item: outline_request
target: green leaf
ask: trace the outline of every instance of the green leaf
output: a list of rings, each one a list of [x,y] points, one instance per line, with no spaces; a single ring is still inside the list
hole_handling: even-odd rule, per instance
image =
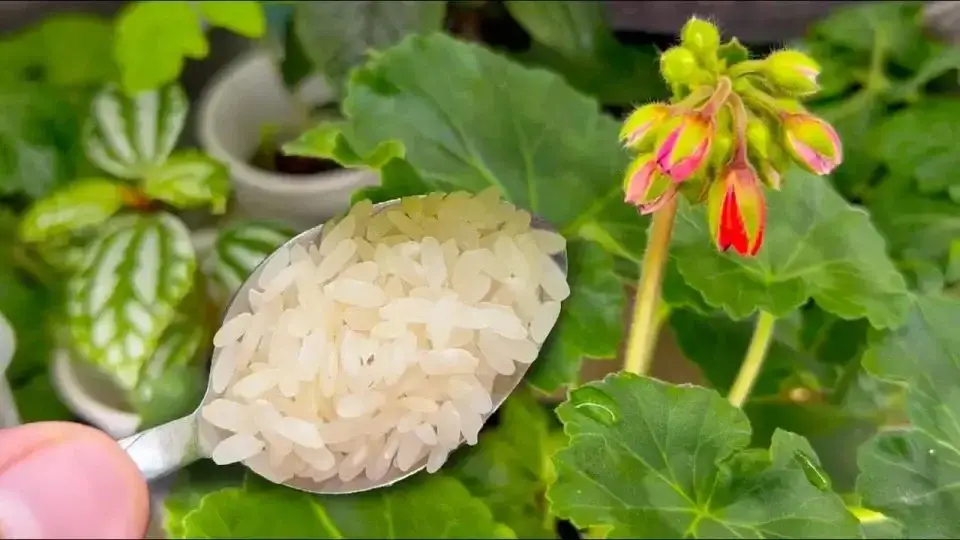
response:
[[[183,519],[183,538],[277,538],[471,538],[512,537],[511,530],[494,522],[490,511],[480,499],[473,497],[461,483],[451,478],[422,474],[395,485],[368,492],[345,496],[315,496],[273,484],[252,486],[248,483],[242,488],[227,488],[206,495],[198,508]]]
[[[199,7],[205,21],[213,26],[225,28],[235,33],[248,38],[257,38],[263,36],[266,30],[266,19],[260,3],[255,1],[204,1],[198,2]]]
[[[594,57],[597,49],[610,32],[603,18],[604,10],[602,5],[584,2],[565,2],[557,1],[547,2],[514,0],[505,2],[506,7],[513,18],[517,20],[534,39],[566,56],[573,58],[580,57],[590,59]]]
[[[325,121],[311,128],[295,140],[284,145],[283,150],[286,155],[309,157],[324,159],[332,159],[346,167],[354,167],[383,168],[392,158],[402,158],[404,154],[403,145],[395,141],[385,141],[363,155],[358,154],[344,137],[343,132],[347,124],[343,122]]]
[[[923,4],[919,2],[877,2],[839,9],[813,28],[812,33],[815,37],[867,57],[879,43],[895,62],[906,68],[917,68],[930,54],[931,42],[924,37],[920,17]]]
[[[960,523],[956,518],[960,509],[960,431],[956,419],[960,414],[960,338],[956,322],[960,319],[960,302],[946,297],[918,297],[908,318],[902,326],[881,336],[869,349],[864,359],[865,366],[878,376],[905,384],[909,387],[907,406],[911,427],[884,431],[859,450],[858,463],[862,472],[856,485],[865,506],[901,522],[908,538],[946,538],[960,535]]]
[[[142,376],[143,366],[152,356],[164,331],[175,317],[178,306],[192,288],[196,261],[188,230],[178,218],[166,213],[148,215],[125,214],[111,219],[102,229],[88,250],[79,272],[69,280],[66,306],[67,318],[74,347],[84,360],[92,363],[110,375],[123,390],[135,388]]]
[[[0,87],[0,195],[25,195],[31,198],[39,198],[72,178],[78,142],[79,122],[75,112],[53,89],[28,83]]]
[[[390,140],[403,144],[405,161],[419,174],[421,184],[430,191],[466,190],[476,192],[493,185],[498,187],[505,198],[550,221],[572,239],[582,230],[604,229],[612,239],[621,237],[616,218],[627,220],[623,229],[632,228],[637,212],[623,212],[621,174],[627,159],[617,142],[618,123],[600,113],[596,103],[568,87],[559,77],[546,71],[525,69],[485,49],[438,34],[430,36],[411,36],[355,72],[344,105],[349,124],[343,133],[358,156],[367,155]],[[621,334],[610,326],[615,319],[620,324],[622,294],[613,292],[614,277],[610,258],[591,255],[590,277],[576,277],[572,260],[569,280],[579,287],[567,303],[590,302],[589,314],[564,307],[564,312],[583,320],[563,326],[570,315],[561,315],[561,326],[574,328],[569,338],[564,330],[557,330],[535,369],[534,380],[538,387],[549,392],[579,370],[575,354],[614,354]],[[563,374],[563,381],[551,374]]]
[[[611,537],[728,538],[732,537],[859,538],[859,524],[836,495],[809,481],[806,469],[795,461],[798,436],[775,434],[771,450],[747,449],[751,431],[746,416],[711,390],[689,386],[676,386],[624,373],[576,389],[557,411],[571,442],[555,456],[558,478],[547,492],[553,509],[560,517],[570,518],[577,527],[609,527]],[[806,461],[813,461],[804,449]]]
[[[201,354],[205,352],[204,345],[209,333],[202,320],[203,306],[194,301],[180,306],[181,312],[165,331],[150,359],[144,364],[137,384],[130,397],[130,402],[141,419],[140,429],[145,429],[183,416],[195,410],[199,404],[207,385],[207,370]]]
[[[221,214],[225,212],[231,188],[229,174],[225,166],[202,152],[191,149],[174,153],[161,165],[145,173],[143,184],[143,192],[150,198],[162,201],[179,208],[187,209],[200,207],[209,204],[213,214]]]
[[[246,468],[241,464],[222,466],[215,465],[211,460],[201,460],[177,472],[176,479],[170,491],[163,499],[163,524],[168,538],[184,538],[184,526],[183,522],[187,515],[199,507],[204,496],[222,489],[242,486]]]
[[[509,526],[519,538],[549,538],[555,536],[553,518],[548,509],[544,496],[548,483],[552,481],[553,467],[550,458],[556,444],[555,423],[544,406],[538,402],[530,391],[522,388],[514,392],[500,410],[500,423],[495,429],[485,431],[478,445],[455,457],[448,469],[451,475],[462,481],[469,491],[484,501],[490,508],[496,520]]]
[[[22,241],[34,243],[47,241],[52,238],[98,225],[120,210],[124,203],[124,188],[111,180],[100,178],[90,178],[77,181],[34,203],[22,217],[19,228],[19,236]]]
[[[213,250],[203,263],[203,270],[211,278],[218,288],[218,295],[225,300],[234,294],[246,279],[264,259],[295,234],[293,230],[282,224],[263,221],[244,221],[235,223],[220,230],[216,239]]]
[[[658,55],[653,47],[629,47],[620,44],[605,21],[605,6],[599,2],[513,1],[504,3],[510,14],[535,39],[530,49],[517,56],[519,60],[529,65],[545,67],[560,74],[572,85],[583,92],[597,97],[602,103],[626,106],[667,97],[666,89],[659,74]]]
[[[87,157],[98,167],[115,176],[127,179],[140,179],[165,162],[173,150],[182,131],[188,110],[187,98],[180,85],[171,85],[155,91],[142,92],[133,97],[127,97],[112,86],[104,87],[93,100],[89,117],[84,127],[83,141]]]
[[[940,259],[946,256],[953,241],[960,236],[960,207],[954,202],[941,197],[924,196],[917,193],[910,185],[913,181],[908,177],[889,176],[885,179],[869,200],[869,207],[872,220],[887,239],[893,252],[905,255],[909,259],[933,260],[940,264]]]
[[[370,50],[382,50],[396,44],[409,34],[424,33],[441,30],[446,7],[445,2],[423,2],[403,1],[381,2],[373,1],[329,2],[301,2],[296,4],[293,16],[293,29],[305,56],[311,61],[315,69],[327,77],[338,92],[342,88],[351,69],[362,64]]]
[[[722,309],[732,317],[742,319],[761,309],[780,318],[813,298],[820,307],[841,317],[851,319],[866,317],[874,327],[891,327],[899,323],[908,308],[906,284],[887,256],[884,240],[874,229],[866,212],[849,205],[821,178],[794,169],[787,177],[782,191],[767,191],[767,221],[764,244],[756,258],[744,258],[732,253],[720,253],[715,249],[702,206],[694,208],[682,200],[672,243],[671,256],[676,259],[678,269],[689,285],[699,290],[707,304]]]
[[[121,72],[121,86],[127,94],[132,95],[157,88],[177,80],[183,68],[185,58],[200,59],[207,57],[209,48],[198,11],[188,1],[143,1],[127,4],[118,15],[116,21],[116,36],[113,53]]]
[[[98,15],[77,13],[61,13],[48,18],[36,25],[13,36],[0,41],[0,58],[5,68],[0,80],[21,81],[25,80],[40,81],[60,87],[71,87],[102,83],[112,78],[116,71],[112,59],[113,27],[111,21]]]
[[[871,142],[876,156],[883,161],[893,174],[914,178],[921,193],[930,194],[941,193],[960,183],[955,172],[960,163],[956,154],[954,141],[960,136],[960,130],[955,123],[960,117],[960,104],[952,99],[926,99],[915,106],[904,109],[888,117],[877,127]]]

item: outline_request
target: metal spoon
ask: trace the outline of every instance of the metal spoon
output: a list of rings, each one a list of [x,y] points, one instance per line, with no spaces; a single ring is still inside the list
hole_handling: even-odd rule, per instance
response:
[[[200,406],[190,415],[144,431],[118,441],[120,445],[138,466],[148,481],[159,478],[203,458],[209,458],[215,444],[227,435],[200,417],[201,408],[217,397],[208,382],[207,390]],[[319,483],[309,478],[294,477],[282,484],[303,491],[319,494],[346,494],[362,492],[390,485],[409,477],[425,468],[427,460],[425,456],[408,470],[402,471],[392,465],[383,478],[372,482],[362,474],[348,482],[341,482],[337,476]],[[322,224],[304,232],[288,241],[260,263],[235,294],[225,313],[224,321],[249,310],[249,290],[255,286],[265,265],[279,250],[290,249],[295,243],[305,247],[320,242]],[[492,390],[493,409],[481,418],[484,424],[518,385],[532,364],[517,363],[513,375],[497,375]],[[543,219],[532,215],[531,228],[557,232],[555,228]],[[552,256],[566,276],[567,270],[567,257],[565,251]],[[375,213],[400,203],[400,198],[374,205]]]

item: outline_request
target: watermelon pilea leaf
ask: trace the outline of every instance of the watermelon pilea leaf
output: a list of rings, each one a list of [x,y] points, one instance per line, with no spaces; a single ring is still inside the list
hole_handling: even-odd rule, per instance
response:
[[[83,142],[85,152],[89,160],[102,170],[120,178],[131,180],[141,179],[151,170],[164,164],[172,152],[184,126],[189,106],[185,92],[179,85],[173,84],[159,89],[141,92],[132,97],[127,96],[114,86],[108,86],[101,90],[91,103],[90,114],[84,127]]]
[[[192,288],[196,259],[189,232],[180,220],[171,214],[162,212],[154,214],[123,214],[108,221],[90,245],[78,271],[69,281],[66,311],[73,346],[82,357],[110,375],[121,388],[128,390],[136,386],[141,376],[143,364],[153,355],[159,339],[176,314],[176,308]]]

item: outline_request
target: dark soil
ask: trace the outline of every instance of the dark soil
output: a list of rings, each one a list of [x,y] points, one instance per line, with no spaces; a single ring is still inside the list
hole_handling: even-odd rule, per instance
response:
[[[251,164],[257,168],[289,175],[299,175],[306,176],[335,170],[343,168],[333,160],[286,155],[278,148],[260,149],[251,160]]]

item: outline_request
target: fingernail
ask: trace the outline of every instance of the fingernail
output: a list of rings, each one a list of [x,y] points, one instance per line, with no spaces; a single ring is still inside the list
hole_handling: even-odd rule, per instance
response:
[[[98,433],[84,435],[65,438],[41,446],[0,470],[0,538],[142,538],[146,522],[148,499],[144,482],[135,467],[112,440]]]

